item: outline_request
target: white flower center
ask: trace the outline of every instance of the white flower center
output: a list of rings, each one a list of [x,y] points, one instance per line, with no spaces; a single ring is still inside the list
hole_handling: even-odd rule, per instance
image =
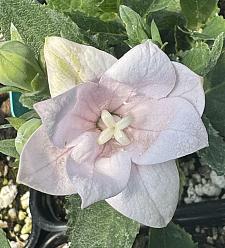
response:
[[[107,110],[103,110],[101,114],[101,120],[107,128],[103,129],[99,136],[97,141],[99,145],[105,144],[107,142],[113,138],[121,145],[128,145],[130,142],[129,138],[127,136],[123,130],[129,126],[133,121],[133,119],[131,116],[127,116],[120,119],[116,122],[114,118]]]

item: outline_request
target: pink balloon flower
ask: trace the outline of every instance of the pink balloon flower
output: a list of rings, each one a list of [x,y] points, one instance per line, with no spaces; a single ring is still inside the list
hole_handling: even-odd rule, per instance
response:
[[[35,108],[42,120],[42,125],[31,137],[22,151],[18,176],[18,182],[45,193],[56,195],[66,195],[78,193],[82,200],[82,207],[86,207],[95,202],[105,199],[111,206],[124,215],[148,226],[157,227],[165,227],[173,216],[178,201],[179,185],[179,177],[175,159],[194,152],[208,145],[208,138],[206,130],[201,119],[205,103],[205,99],[202,84],[202,78],[180,63],[170,61],[166,54],[155,45],[148,41],[133,48],[118,60],[111,55],[92,47],[78,44],[59,37],[48,37],[44,49],[51,95],[51,99],[35,104]]]

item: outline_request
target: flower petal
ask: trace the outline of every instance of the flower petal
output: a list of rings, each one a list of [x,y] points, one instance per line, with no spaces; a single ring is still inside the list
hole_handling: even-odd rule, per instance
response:
[[[122,105],[124,101],[126,101],[130,94],[131,88],[115,83],[113,85],[110,89],[94,83],[86,83],[77,86],[66,92],[54,98],[41,102],[37,103],[34,107],[40,116],[50,138],[54,145],[62,148],[65,146],[71,146],[74,140],[85,131],[92,131],[96,130],[96,126],[102,111],[106,109],[110,112]]]
[[[118,60],[111,55],[107,53],[90,46],[82,45],[65,39],[60,37],[47,37],[45,43],[44,50],[44,54],[46,62],[48,75],[49,85],[50,91],[52,97],[56,96],[70,89],[76,85],[83,82],[89,81],[96,82],[107,69]]]
[[[158,228],[165,227],[172,218],[177,205],[179,192],[179,177],[175,161],[173,160],[160,164],[142,166],[133,164],[131,170],[131,175],[127,187],[119,194],[111,198],[106,200],[111,206],[124,215],[145,225]]]
[[[122,191],[126,186],[130,176],[130,172],[131,162],[128,153],[124,152],[119,152],[115,153],[110,156],[106,157],[104,155],[104,146],[98,146],[97,141],[98,135],[95,133],[86,133],[81,136],[76,141],[75,147],[73,149],[67,165],[67,169],[71,180],[76,187],[78,193],[82,199],[82,207],[86,207],[93,203],[116,195]]]
[[[196,110],[193,105],[186,100],[179,97],[171,97],[158,100],[148,100],[144,101],[140,99],[139,103],[135,102],[125,105],[119,110],[119,114],[127,114],[133,116],[134,121],[126,131],[132,143],[124,149],[131,150],[132,162],[143,165],[160,163],[181,157],[194,152],[207,146],[208,146],[208,136],[206,130],[198,112]]]
[[[174,68],[172,64],[166,54],[150,41],[148,41],[143,44],[136,46],[127,53],[107,70],[102,77],[100,83],[104,84],[108,80],[112,79],[128,85],[136,89],[140,93],[152,98],[161,98],[167,96],[172,90],[175,84],[176,77]]]
[[[94,124],[91,119],[86,121],[85,117],[79,116],[79,112],[76,116],[73,110],[78,97],[77,98],[79,87],[85,87],[88,85],[84,84],[77,87],[75,87],[70,90],[65,92],[65,93],[51,99],[46,100],[38,103],[33,106],[41,118],[42,122],[51,141],[56,146],[62,148],[66,146],[70,142],[81,134],[81,133],[94,127]],[[81,108],[80,111],[84,111]]]
[[[178,96],[184,98],[190,102],[196,108],[200,115],[202,115],[204,110],[205,102],[205,96],[203,86],[203,78],[192,71],[187,67],[181,64],[176,62],[172,62],[174,66],[176,72],[177,78],[175,87],[168,97],[174,96]]]
[[[18,182],[26,185],[37,190],[48,194],[57,195],[67,195],[77,193],[76,189],[68,177],[66,169],[66,165],[67,157],[70,151],[69,149],[59,149],[53,146],[49,140],[47,135],[42,125],[35,132],[30,138],[24,148],[21,155],[20,160],[19,170],[17,178]]]

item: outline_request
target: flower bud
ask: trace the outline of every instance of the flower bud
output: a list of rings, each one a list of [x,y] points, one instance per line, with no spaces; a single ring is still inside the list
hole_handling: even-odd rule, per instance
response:
[[[31,83],[33,79],[38,77],[38,82],[35,82],[35,88],[43,88],[43,84],[46,83],[43,72],[36,59],[31,49],[24,44],[18,41],[8,41],[0,43],[0,82],[5,85],[9,86],[13,86],[27,91],[32,91],[34,90]]]

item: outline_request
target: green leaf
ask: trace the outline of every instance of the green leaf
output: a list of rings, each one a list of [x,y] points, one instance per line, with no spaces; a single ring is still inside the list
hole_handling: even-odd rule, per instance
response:
[[[21,36],[16,28],[13,23],[11,23],[10,30],[11,40],[15,41],[19,41],[23,43],[23,40]]]
[[[206,22],[210,16],[214,13],[217,8],[217,0],[180,0],[180,2],[183,14],[184,14],[187,20],[188,26],[190,28],[196,30],[200,28],[202,24],[206,23]]]
[[[54,9],[58,11],[65,12],[71,12],[75,10],[79,9],[79,8],[82,3],[81,1],[73,0],[63,0],[65,1],[57,0],[48,0],[47,2],[49,7]],[[95,11],[95,6],[93,6],[94,8]],[[93,5],[93,2],[92,3]]]
[[[148,36],[149,30],[149,28],[140,15],[127,6],[121,5],[119,10],[121,19],[125,25],[127,33],[129,39],[129,43],[133,46],[139,44],[145,40],[150,38],[149,34]]]
[[[209,147],[203,149],[199,151],[198,152],[199,157],[202,164],[206,164],[210,166],[212,169],[216,171],[218,175],[224,175],[225,173],[225,142],[224,140],[213,127],[210,122],[206,116],[204,116],[204,123],[208,133],[209,137]]]
[[[160,33],[161,38],[163,42],[168,42],[167,46],[165,48],[167,54],[171,54],[175,53],[180,50],[185,50],[190,49],[189,42],[190,41],[186,38],[184,33],[177,29],[178,26],[184,28],[185,22],[184,16],[179,13],[170,11],[166,9],[151,14],[147,20],[147,24],[151,25],[152,20],[154,20]]]
[[[208,38],[215,38],[220,34],[223,32],[225,33],[225,21],[223,17],[224,16],[215,16],[208,21],[203,29],[202,34],[206,36]]]
[[[207,77],[211,84],[211,87],[213,87],[217,86],[225,81],[225,51],[223,51],[219,59],[218,60],[216,65],[212,70],[207,76]]]
[[[210,52],[209,60],[208,65],[204,72],[204,76],[205,75],[211,71],[215,66],[216,65],[219,58],[222,52],[224,41],[224,33],[220,33],[215,40]]]
[[[21,118],[27,121],[33,118],[39,118],[39,115],[35,112],[37,111],[32,110],[30,111],[25,113],[20,116],[20,118]]]
[[[149,8],[148,9],[146,14],[147,14],[161,10],[167,8],[171,2],[175,1],[173,0],[153,0]]]
[[[177,12],[181,12],[180,0],[172,0],[174,1],[170,1],[166,9],[167,9],[167,11]]]
[[[218,131],[219,131],[222,136],[225,137],[225,124],[224,126],[225,120],[225,83],[223,83],[219,85],[218,86],[208,90],[206,93],[206,102],[205,111],[206,115],[214,128]]]
[[[15,145],[15,139],[8,139],[4,140],[0,140],[0,152],[8,156],[16,158],[19,158],[19,155],[16,150]]]
[[[18,153],[21,154],[23,148],[29,138],[34,132],[41,124],[41,120],[39,119],[30,119],[30,120],[21,125],[19,129],[18,128],[17,136],[15,140],[15,146]]]
[[[0,230],[0,240],[1,248],[10,248],[10,246],[5,234],[5,233],[1,228]]]
[[[69,196],[69,207],[68,211],[69,211],[68,217],[69,221],[68,225],[69,227],[69,238],[71,242],[71,248],[85,248],[89,247],[96,248],[131,248],[137,234],[139,230],[140,225],[138,223],[131,220],[120,214],[111,207],[105,202],[100,202],[96,203],[85,209],[81,210],[79,206],[80,206],[80,199],[76,196]]]
[[[90,17],[81,12],[77,11],[75,12],[69,13],[69,15],[74,22],[78,25],[80,29],[85,30],[87,38],[89,39],[88,42],[91,45],[95,47],[108,52],[115,56],[115,51],[118,46],[123,45],[125,46],[125,42],[123,41],[127,40],[126,30],[125,29],[121,22],[117,21],[103,21],[96,17]]]
[[[209,62],[210,52],[209,46],[206,43],[202,42],[197,42],[194,47],[189,50],[185,51],[183,55],[182,56],[182,60],[181,58],[182,63],[198,74],[201,75],[203,75],[205,70],[207,67]]]
[[[33,109],[33,105],[38,102],[48,99],[49,97],[48,95],[42,94],[39,92],[35,92],[32,94],[33,93],[22,94],[19,99],[19,102],[25,107],[32,110]]]
[[[21,118],[13,117],[9,117],[5,119],[12,125],[10,126],[14,127],[17,131],[20,127],[20,126],[26,122],[27,121]]]
[[[10,165],[11,166],[15,168],[19,168],[19,159],[15,159],[15,161],[11,162]]]
[[[5,93],[9,93],[10,91],[24,93],[28,91],[26,91],[16,87],[10,86],[3,86],[5,87],[0,87],[0,94]]]
[[[182,63],[183,63],[191,69],[197,73],[203,76],[204,76],[210,72],[215,66],[222,52],[223,46],[223,33],[221,33],[215,40],[212,46],[211,51],[206,43],[202,42],[197,42],[195,46],[192,49],[185,52],[182,58]]]
[[[90,16],[99,16],[108,12],[109,13],[116,13],[120,4],[121,0],[91,0],[87,1],[73,0],[63,0],[65,1],[57,0],[49,0],[48,3],[50,7],[59,11],[64,12],[71,12],[79,10],[80,11],[85,13]]]
[[[164,9],[169,6],[170,3],[174,1],[172,0],[147,0],[149,1],[143,0],[124,0],[123,3],[125,5],[129,7],[138,13],[142,16],[146,16],[153,12],[160,11],[158,10]]]
[[[151,23],[151,35],[152,41],[160,45],[161,46],[163,45],[159,31],[156,24],[155,23],[154,18]]]
[[[179,226],[172,223],[169,223],[167,227],[159,229],[154,229],[153,227],[150,231],[150,239],[149,248],[197,248],[198,246],[193,241],[190,234],[189,234],[183,229],[179,227]]]
[[[77,42],[82,43],[84,37],[80,34],[79,29],[75,23],[68,17],[66,17],[62,14],[54,11],[45,6],[41,5],[30,0],[6,0],[0,0],[0,26],[2,29],[2,33],[7,37],[5,38],[10,39],[10,28],[11,22],[14,24],[21,36],[25,43],[35,50],[36,56],[38,56],[40,48],[42,47],[44,43],[45,37],[54,35],[59,36],[63,33],[65,37],[72,40]]]
[[[83,30],[87,31],[89,30],[92,34],[97,33],[105,33],[109,35],[116,35],[120,37],[119,35],[125,35],[125,30],[121,22],[115,21],[102,21],[101,19],[94,17],[90,17],[81,12],[77,11],[71,13],[67,13],[76,24]]]

